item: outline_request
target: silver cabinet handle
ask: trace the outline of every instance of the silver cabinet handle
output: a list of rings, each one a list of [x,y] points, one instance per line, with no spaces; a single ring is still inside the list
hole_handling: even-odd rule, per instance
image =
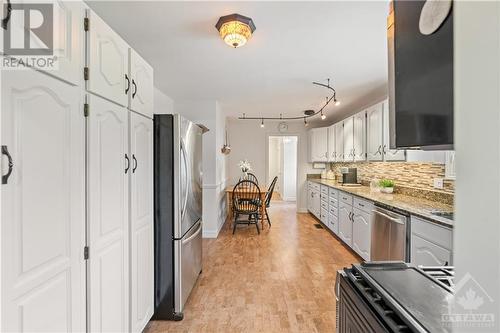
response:
[[[125,154],[125,159],[127,163],[126,162],[125,173],[126,175],[128,171],[129,171],[130,167],[130,160],[127,154]]]
[[[383,154],[384,154],[388,153],[386,151],[386,146],[384,143],[382,150]]]

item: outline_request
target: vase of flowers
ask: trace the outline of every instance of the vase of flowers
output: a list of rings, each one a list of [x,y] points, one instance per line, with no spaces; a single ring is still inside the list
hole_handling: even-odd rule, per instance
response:
[[[240,169],[243,174],[242,180],[243,179],[248,179],[248,172],[252,170],[251,165],[248,161],[249,160],[245,160],[247,159],[240,161],[238,165]]]

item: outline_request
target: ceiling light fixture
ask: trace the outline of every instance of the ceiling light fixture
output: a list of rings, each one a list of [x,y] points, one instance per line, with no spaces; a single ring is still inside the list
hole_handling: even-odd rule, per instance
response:
[[[308,126],[307,119],[308,118],[304,117],[304,126],[307,127]]]
[[[240,47],[246,44],[248,40],[252,35],[256,28],[251,18],[236,13],[220,17],[216,25],[215,26],[219,32],[220,35],[226,44],[234,48]]]
[[[264,128],[264,120],[262,119],[260,126],[262,128]]]
[[[305,126],[307,126],[307,122],[306,119],[320,114],[322,120],[326,119],[326,115],[324,113],[324,109],[333,101],[335,105],[339,106],[340,102],[336,99],[336,90],[330,86],[330,79],[327,79],[327,84],[320,83],[316,82],[311,82],[315,85],[321,86],[326,88],[332,91],[334,93],[330,97],[326,97],[326,101],[324,105],[317,111],[313,110],[307,110],[303,111],[303,115],[299,116],[289,117],[284,117],[281,113],[279,117],[246,117],[245,113],[237,119],[244,120],[261,120],[261,127],[265,127],[263,125],[264,120],[297,120],[304,119]]]

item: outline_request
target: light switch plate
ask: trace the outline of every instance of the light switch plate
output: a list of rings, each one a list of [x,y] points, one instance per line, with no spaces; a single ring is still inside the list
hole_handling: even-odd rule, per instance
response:
[[[443,189],[444,187],[444,179],[442,178],[434,178],[434,185],[433,183],[434,188],[439,189]]]

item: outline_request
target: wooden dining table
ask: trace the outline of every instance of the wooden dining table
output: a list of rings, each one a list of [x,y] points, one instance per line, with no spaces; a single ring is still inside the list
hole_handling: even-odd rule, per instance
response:
[[[260,189],[260,187],[258,193],[262,204],[260,208],[261,222],[262,230],[264,227],[264,221],[266,205],[265,198],[267,193],[267,189]],[[227,201],[227,205],[229,217],[233,217],[232,197],[234,185],[230,186],[229,186],[225,189]],[[256,191],[252,193],[256,193],[258,191]]]

